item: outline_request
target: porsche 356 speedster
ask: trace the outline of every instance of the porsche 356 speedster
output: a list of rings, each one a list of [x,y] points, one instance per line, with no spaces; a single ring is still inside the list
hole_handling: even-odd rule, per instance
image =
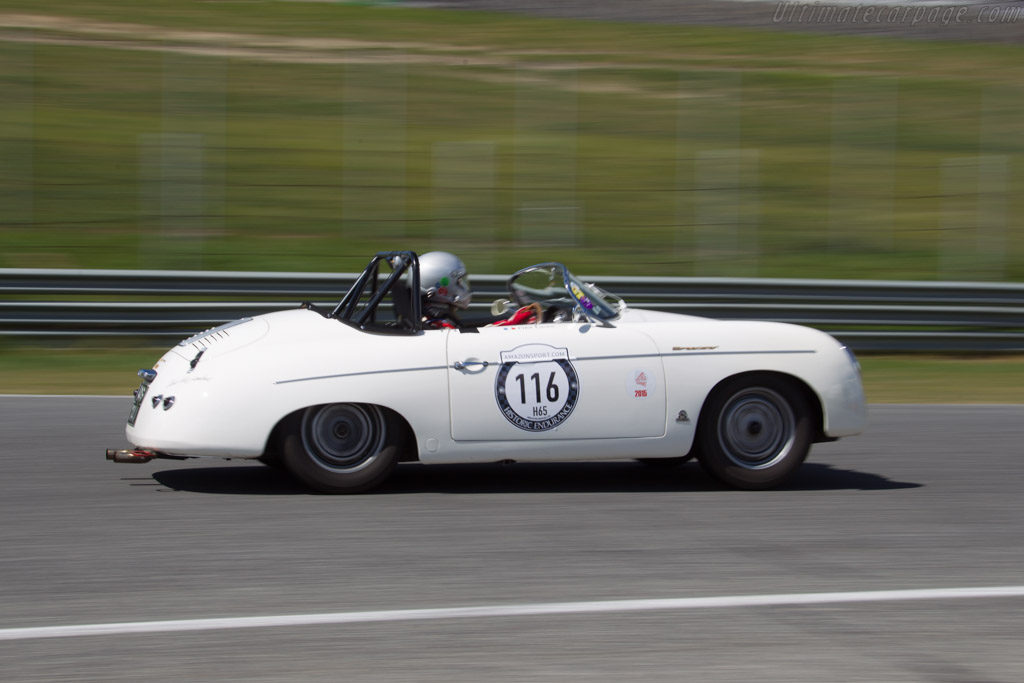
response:
[[[693,457],[720,482],[746,490],[779,486],[802,464],[812,444],[860,433],[866,417],[858,363],[844,346],[822,331],[782,323],[717,320],[639,309],[577,277],[559,263],[541,263],[518,271],[507,280],[509,301],[494,302],[492,321],[434,328],[423,322],[419,260],[414,252],[379,253],[333,310],[312,305],[237,320],[186,339],[163,355],[153,368],[143,370],[125,431],[133,449],[107,450],[107,458],[119,462],[206,456],[255,459],[284,469],[313,490],[329,493],[363,492],[383,482],[401,460],[437,463],[635,459],[655,465],[673,465]]]

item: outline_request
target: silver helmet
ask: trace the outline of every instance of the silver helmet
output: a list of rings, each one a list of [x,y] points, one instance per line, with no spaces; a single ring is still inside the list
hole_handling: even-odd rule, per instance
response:
[[[420,284],[421,293],[426,303],[449,305],[464,310],[468,308],[472,297],[472,292],[464,263],[456,256],[448,252],[434,251],[419,256]]]

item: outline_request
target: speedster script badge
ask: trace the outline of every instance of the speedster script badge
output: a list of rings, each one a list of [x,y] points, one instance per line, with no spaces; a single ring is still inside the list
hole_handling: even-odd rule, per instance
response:
[[[495,392],[497,403],[505,418],[519,429],[532,432],[548,431],[557,427],[569,417],[575,408],[579,394],[579,380],[566,348],[557,348],[544,344],[527,344],[500,353],[501,365],[496,377]]]

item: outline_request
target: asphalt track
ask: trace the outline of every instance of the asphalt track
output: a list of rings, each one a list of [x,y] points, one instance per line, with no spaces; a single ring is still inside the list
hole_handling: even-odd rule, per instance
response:
[[[872,406],[868,434],[818,447],[793,483],[781,490],[754,493],[723,490],[692,464],[666,473],[628,462],[463,467],[403,465],[390,483],[374,494],[350,497],[313,496],[260,465],[211,461],[115,465],[102,459],[105,447],[122,447],[127,399],[0,397],[0,452],[6,471],[0,489],[0,680],[9,681],[914,681],[1024,681],[1024,533],[1021,521],[1021,440],[1024,406]],[[79,631],[24,632],[28,627],[106,627],[106,636]],[[945,589],[995,587],[1004,591],[958,594]]]

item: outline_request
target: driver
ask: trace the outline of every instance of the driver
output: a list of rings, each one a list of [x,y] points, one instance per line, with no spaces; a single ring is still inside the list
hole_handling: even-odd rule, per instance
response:
[[[462,326],[457,311],[467,310],[472,298],[472,290],[467,275],[465,264],[456,256],[448,252],[434,251],[419,256],[420,286],[425,328],[456,328]]]
[[[465,265],[457,256],[449,252],[435,251],[419,256],[420,286],[424,326],[432,329],[449,328],[459,328],[464,326],[458,316],[458,311],[467,310],[472,298],[472,291]],[[519,309],[507,319],[490,324],[496,326],[536,323],[540,317],[540,305],[533,304]]]

